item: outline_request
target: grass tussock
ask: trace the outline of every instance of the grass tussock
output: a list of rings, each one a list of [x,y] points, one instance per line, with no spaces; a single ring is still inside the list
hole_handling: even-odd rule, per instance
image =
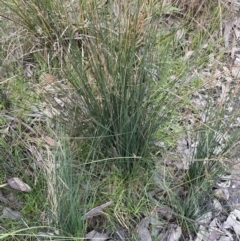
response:
[[[2,85],[0,95],[5,100],[0,104],[0,108],[3,113],[0,117],[1,130],[7,123],[7,117],[17,122],[21,132],[17,136],[11,131],[12,141],[19,141],[21,145],[15,145],[5,136],[0,137],[4,158],[12,160],[14,166],[18,161],[20,167],[25,159],[19,156],[27,147],[32,149],[26,155],[41,159],[39,166],[40,172],[45,179],[35,184],[36,189],[42,189],[37,185],[47,185],[47,192],[39,192],[40,198],[47,197],[46,209],[52,213],[46,216],[48,225],[57,227],[61,235],[71,238],[84,237],[88,231],[95,229],[108,233],[117,238],[118,226],[124,230],[126,238],[136,239],[135,229],[139,222],[156,208],[167,206],[171,209],[171,217],[167,219],[167,223],[176,223],[182,228],[184,237],[193,232],[197,232],[198,219],[207,209],[214,183],[227,169],[226,161],[238,140],[238,133],[230,128],[225,121],[234,122],[238,116],[235,105],[229,113],[229,105],[233,104],[237,95],[227,98],[218,106],[208,98],[209,103],[204,110],[194,107],[191,101],[195,92],[200,92],[206,83],[203,77],[191,77],[209,63],[209,54],[212,52],[221,57],[218,46],[222,44],[219,32],[224,11],[223,6],[217,1],[169,1],[133,1],[129,2],[107,1],[23,1],[14,0],[10,1],[0,1],[7,10],[5,19],[15,24],[24,31],[18,32],[22,53],[20,57],[22,65],[14,63],[18,70],[11,68],[8,74],[18,76],[6,81],[7,85]],[[85,217],[88,211],[111,200],[111,205],[94,217]],[[186,134],[188,139],[187,156],[177,152],[178,141]],[[45,212],[42,207],[32,201],[27,196],[25,210],[35,205],[36,209]],[[3,175],[10,175],[8,162],[1,166],[4,170]],[[5,64],[9,52],[2,47],[1,51],[6,58],[1,61]],[[165,155],[169,155],[174,165],[166,163]],[[29,144],[29,140],[40,139],[48,143],[37,142]],[[178,162],[187,164],[187,168],[177,168]],[[36,161],[31,159],[22,169],[32,165]],[[7,152],[5,145],[18,148]],[[24,170],[20,169],[13,175],[21,176]],[[161,222],[166,222],[166,218],[162,212]],[[19,91],[13,89],[14,79]],[[49,135],[55,140],[54,145],[49,140]],[[4,40],[2,46],[6,46],[9,42]],[[26,87],[35,91],[26,91]],[[28,92],[27,101],[24,95]],[[16,232],[8,235],[15,236]],[[35,133],[28,134],[36,129]],[[36,117],[40,117],[36,123]]]

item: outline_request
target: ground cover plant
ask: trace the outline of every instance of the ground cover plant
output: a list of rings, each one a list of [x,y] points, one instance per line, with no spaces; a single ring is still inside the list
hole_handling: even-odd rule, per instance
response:
[[[42,236],[47,239],[61,239],[74,240],[86,238],[92,240],[99,238],[117,240],[191,240],[199,237],[202,226],[207,225],[203,215],[216,212],[213,200],[215,184],[233,163],[231,159],[237,150],[238,134],[237,128],[238,113],[237,109],[238,87],[232,84],[218,91],[214,82],[220,82],[224,87],[225,80],[216,77],[224,55],[221,24],[227,11],[226,5],[220,1],[204,1],[200,4],[196,1],[103,1],[34,1],[0,1],[4,10],[1,24],[15,33],[20,41],[11,49],[11,38],[2,37],[2,69],[4,78],[1,84],[1,164],[1,179],[3,183],[11,177],[18,177],[33,186],[33,191],[26,194],[18,193],[14,201],[20,201],[19,207],[14,206],[12,211],[23,211],[20,219],[1,224],[0,240],[38,240]],[[1,202],[13,192],[4,186]],[[1,209],[8,207],[6,201]]]

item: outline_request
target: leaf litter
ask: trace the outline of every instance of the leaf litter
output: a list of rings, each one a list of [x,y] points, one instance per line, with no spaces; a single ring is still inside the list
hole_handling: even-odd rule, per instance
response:
[[[9,178],[11,179],[7,179],[7,182],[10,187],[17,190],[24,192],[29,192],[31,191],[31,187],[27,184],[22,181],[21,179],[17,178]]]
[[[101,241],[109,240],[109,236],[107,234],[98,232],[95,230],[91,230],[93,231],[88,232],[85,237],[85,239],[87,239],[91,241],[98,241],[103,240]]]
[[[113,201],[109,201],[105,203],[92,209],[86,213],[84,217],[86,218],[90,218],[97,215],[101,214],[103,210],[104,209],[113,203],[111,202]]]
[[[23,219],[22,218],[22,217],[21,213],[17,211],[13,211],[11,208],[5,207],[2,212],[2,217],[6,219],[19,220]]]
[[[27,184],[22,181],[21,179],[17,178],[9,178],[8,180],[7,178],[7,183],[1,184],[0,183],[0,188],[8,187],[12,187],[10,188],[23,192],[29,192],[31,191],[31,187]]]

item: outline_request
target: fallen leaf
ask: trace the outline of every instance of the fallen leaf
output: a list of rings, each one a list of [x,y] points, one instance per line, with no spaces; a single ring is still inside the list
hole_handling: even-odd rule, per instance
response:
[[[236,39],[239,39],[240,35],[240,30],[236,27],[235,26],[234,31]]]
[[[202,225],[203,224],[209,224],[212,218],[212,212],[206,212],[208,213],[204,213],[201,217],[197,218],[197,222]]]
[[[229,38],[231,38],[231,34],[233,23],[232,19],[231,21],[227,22],[224,27],[224,35],[225,47],[228,48],[229,48],[229,43],[231,39]]]
[[[113,12],[117,18],[119,16],[120,10],[118,4],[114,1],[111,7]]]
[[[213,190],[213,195],[218,198],[222,200],[228,200],[229,198],[229,193],[227,189],[224,189],[221,188]]]
[[[223,209],[221,203],[216,199],[214,199],[213,202],[213,206],[214,210],[217,214],[218,216],[222,211]]]
[[[48,109],[43,110],[43,114],[47,116],[47,117],[51,119],[52,117],[53,119],[53,113],[49,110],[51,109],[46,108]]]
[[[170,207],[169,207],[165,205],[160,205],[162,206],[157,207],[157,211],[162,215],[168,220],[172,219],[173,215],[173,213]]]
[[[47,237],[51,236],[55,236],[56,234],[52,232],[38,232],[38,236],[42,237],[46,236]]]
[[[166,238],[163,240],[172,241],[178,241],[180,238],[182,234],[182,231],[180,226],[176,225],[169,225],[169,227],[164,237]],[[161,240],[163,239],[158,239]]]
[[[214,218],[211,222],[209,226],[209,231],[208,240],[210,241],[214,241],[218,240],[221,236],[226,236],[226,230],[222,231],[222,225],[217,218]]]
[[[116,227],[116,232],[117,236],[121,239],[119,240],[125,240],[126,239],[125,235],[126,237],[125,232],[125,231],[121,226],[120,227],[117,223],[115,229]]]
[[[64,107],[65,105],[65,103],[63,101],[56,97],[54,97],[54,99],[58,105],[61,105],[59,106]]]
[[[239,67],[237,67],[233,66],[231,70],[232,76],[236,78],[239,77],[239,72],[240,74],[239,70]]]
[[[219,240],[218,238],[218,241],[233,241],[233,240],[232,236],[228,237],[230,236],[221,236]]]
[[[181,39],[183,36],[185,32],[186,31],[182,28],[180,29],[178,29],[176,33],[176,39],[177,41]]]
[[[47,116],[49,118],[54,118],[52,117],[60,114],[60,113],[61,112],[54,108],[49,109],[51,108],[45,108],[47,109],[43,110],[43,114]]]
[[[139,241],[152,241],[151,235],[148,229],[148,227],[149,223],[147,219],[143,219],[140,223],[137,229],[137,233],[138,235]]]
[[[206,228],[201,225],[200,224],[199,230],[197,234],[197,236],[195,240],[196,241],[201,241],[205,240],[206,237],[208,237],[208,232]]]
[[[208,241],[214,241],[218,240],[220,236],[221,236],[219,231],[218,230],[214,230],[210,232],[208,239]]]
[[[89,211],[85,214],[85,218],[89,218],[100,214],[103,210],[105,208],[109,206],[110,204],[111,206],[112,201],[108,201],[110,202],[107,202],[101,205],[96,207]]]
[[[91,232],[87,233],[85,237],[86,239],[90,239],[90,241],[98,241],[103,240],[101,241],[109,240],[109,236],[107,234],[96,232],[98,231],[92,230]]]
[[[23,181],[18,178],[9,178],[11,179],[7,179],[7,181],[8,185],[12,188],[23,192],[27,192],[31,191],[31,187],[27,184],[23,182]]]
[[[221,180],[231,180],[232,179],[232,175],[230,173],[228,174],[229,173],[225,174],[221,176],[220,175]]]
[[[20,220],[22,217],[21,213],[16,211],[14,211],[11,209],[6,207],[3,209],[3,213],[2,217],[8,219],[16,220]]]
[[[176,227],[175,229],[171,229],[171,232],[169,237],[169,241],[178,241],[180,238],[182,234],[182,231],[180,226]]]
[[[230,69],[225,66],[221,67],[223,68],[223,72],[226,77],[229,77],[231,74],[230,70],[228,70]]]
[[[28,64],[25,66],[24,73],[25,77],[30,78],[31,78],[33,74],[32,67],[33,69],[33,65],[32,64]]]
[[[43,137],[45,141],[48,145],[52,147],[53,146],[55,146],[55,142],[51,137],[47,136]]]
[[[231,212],[226,221],[224,222],[223,227],[223,228],[228,229],[233,229],[236,234],[239,235],[240,235],[240,221],[237,220],[240,220],[240,211],[236,209],[235,210]]]
[[[54,76],[51,75],[46,73],[43,73],[40,77],[40,82],[44,84],[53,83],[55,82],[55,80]]]
[[[139,240],[142,241],[152,241],[152,239],[149,231],[147,227],[140,226],[142,227],[139,227],[137,232],[138,234]]]
[[[191,51],[187,51],[184,57],[184,60],[187,60],[188,59],[193,55],[194,51],[190,50]]]
[[[223,188],[227,188],[230,187],[231,183],[231,180],[221,180],[217,182],[216,185]]]

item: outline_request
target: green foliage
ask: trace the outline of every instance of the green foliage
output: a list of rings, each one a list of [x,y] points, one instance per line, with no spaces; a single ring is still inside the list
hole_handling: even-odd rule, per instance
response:
[[[91,207],[91,203],[95,203],[95,194],[96,192],[95,187],[91,187],[92,177],[94,170],[91,169],[91,165],[86,167],[85,165],[81,167],[77,166],[73,160],[73,156],[70,151],[70,148],[68,139],[63,139],[60,144],[59,148],[55,150],[54,156],[56,165],[57,165],[54,180],[54,195],[53,199],[55,198],[57,203],[56,210],[55,217],[52,219],[59,225],[62,234],[75,237],[83,237],[86,230],[86,221],[83,215],[88,211],[87,209]],[[60,127],[61,136],[65,135],[62,129]]]
[[[101,17],[96,20],[102,22],[106,26],[99,31],[94,24],[88,30],[88,34],[92,38],[80,49],[73,38],[71,43],[72,51],[67,54],[67,63],[72,63],[64,69],[66,77],[74,88],[81,99],[77,104],[75,111],[76,121],[74,124],[77,128],[78,134],[88,137],[92,136],[92,133],[101,140],[97,142],[97,147],[100,153],[104,156],[116,157],[116,165],[119,170],[126,173],[131,172],[134,168],[134,163],[141,161],[133,158],[136,156],[144,159],[150,156],[149,148],[159,127],[169,121],[176,108],[181,105],[181,101],[177,100],[174,96],[178,90],[175,90],[176,83],[180,84],[179,78],[170,81],[169,78],[173,64],[174,54],[170,46],[165,44],[163,48],[156,50],[156,44],[155,40],[156,33],[151,29],[146,29],[146,36],[150,36],[150,38],[146,38],[141,45],[139,43],[140,33],[138,33],[137,14],[132,16],[126,15],[132,21],[126,24],[125,29],[117,33],[113,32],[117,27],[109,21],[103,21]],[[82,119],[90,120],[82,127]],[[95,22],[94,16],[97,15],[93,10],[91,17]],[[172,41],[173,36],[169,34],[168,41]],[[124,157],[126,160],[120,161],[117,157]]]
[[[65,110],[57,105],[58,116],[54,127],[57,131],[58,145],[51,150],[53,157],[48,167],[44,167],[47,183],[53,187],[51,199],[54,224],[59,226],[61,234],[72,237],[84,237],[89,224],[84,215],[93,208],[109,200],[113,201],[113,207],[109,207],[99,218],[103,224],[107,219],[107,225],[119,223],[123,226],[134,228],[132,224],[150,207],[148,196],[150,173],[156,171],[160,178],[151,186],[160,188],[160,197],[156,205],[166,204],[172,209],[176,221],[186,231],[196,230],[196,220],[206,209],[206,204],[213,184],[226,169],[222,162],[228,155],[238,138],[238,132],[231,133],[225,122],[226,105],[218,112],[214,112],[212,108],[207,109],[209,118],[206,122],[195,125],[190,131],[197,146],[193,148],[188,170],[172,170],[166,165],[159,171],[155,160],[165,155],[164,151],[172,151],[178,138],[186,131],[184,107],[198,115],[198,110],[189,104],[193,92],[201,87],[204,81],[199,76],[189,82],[189,72],[202,68],[209,58],[209,53],[216,50],[215,41],[211,37],[217,27],[220,9],[214,10],[211,2],[199,12],[200,21],[205,18],[211,23],[203,26],[193,18],[192,8],[179,25],[167,26],[155,24],[156,17],[162,17],[166,15],[179,17],[181,8],[171,5],[163,7],[161,3],[151,2],[150,7],[143,1],[136,1],[131,8],[123,3],[115,13],[108,1],[103,5],[96,1],[79,1],[74,5],[68,5],[66,1],[31,0],[26,2],[17,0],[7,1],[0,0],[13,13],[9,18],[27,31],[28,41],[22,46],[24,50],[32,49],[29,56],[36,65],[36,71],[54,73],[57,77],[51,88],[57,88],[50,93],[41,92],[41,97],[28,89],[34,85],[26,81],[21,73],[8,82],[7,90],[11,93],[8,97],[0,91],[0,98],[5,100],[0,103],[1,112],[14,107],[14,116],[10,116],[10,120],[15,121],[15,131],[8,135],[10,140],[0,137],[0,160],[10,160],[11,164],[18,167],[10,174],[24,177],[24,170],[34,163],[34,159],[28,151],[29,126],[26,109],[30,110],[33,104],[43,100],[55,108],[54,98],[61,96]],[[43,208],[44,196],[42,188],[46,186],[40,178],[32,194],[23,198],[26,204],[22,211],[28,216],[35,215]],[[1,115],[0,126],[7,125],[8,115]],[[215,152],[221,138],[224,143],[220,152]],[[8,163],[1,162],[0,166],[4,171],[8,169]],[[32,76],[34,83],[41,81],[37,74]],[[164,143],[164,148],[155,147],[156,142]],[[186,50],[193,51],[192,56],[186,57]],[[185,32],[181,38],[178,34],[183,27]],[[232,121],[237,117],[238,113],[231,113]],[[142,13],[144,17],[144,25],[141,21]],[[59,121],[64,127],[58,127]],[[55,167],[48,172],[50,166]]]

